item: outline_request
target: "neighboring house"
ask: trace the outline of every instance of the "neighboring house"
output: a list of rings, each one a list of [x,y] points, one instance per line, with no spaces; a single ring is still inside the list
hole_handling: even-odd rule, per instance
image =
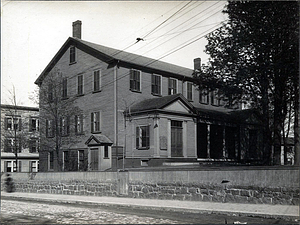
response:
[[[7,105],[1,104],[1,172],[38,172],[39,162],[39,109],[34,107]]]
[[[81,109],[83,113],[82,117],[71,118],[69,126],[75,126],[79,123],[82,131],[77,138],[77,142],[61,150],[60,157],[73,156],[72,160],[79,164],[88,164],[88,170],[105,170],[114,167],[127,167],[156,166],[172,164],[181,164],[193,162],[222,161],[238,162],[248,160],[259,160],[261,156],[261,132],[256,114],[251,110],[241,110],[239,104],[229,109],[223,106],[224,102],[219,98],[217,90],[209,93],[205,90],[199,91],[194,84],[193,70],[160,61],[81,40],[81,21],[73,22],[73,37],[69,37],[35,82],[40,88],[47,84],[47,77],[56,68],[65,77],[62,93],[65,97],[76,97],[74,104]],[[40,149],[40,171],[58,170],[53,165],[53,156],[50,149]],[[199,70],[202,62],[198,58],[194,60],[195,70]],[[41,111],[41,119],[46,117]],[[124,152],[125,162],[121,161]],[[75,132],[69,135],[76,135]]]

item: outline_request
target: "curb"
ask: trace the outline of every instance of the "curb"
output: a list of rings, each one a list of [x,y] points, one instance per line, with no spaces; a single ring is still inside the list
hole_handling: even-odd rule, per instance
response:
[[[69,200],[49,199],[37,198],[33,197],[27,198],[29,197],[13,196],[1,196],[1,199],[6,200],[24,201],[33,202],[44,203],[61,204],[65,204],[85,206],[94,206],[111,207],[113,206],[130,208],[134,209],[136,208],[148,210],[160,210],[176,212],[198,213],[203,214],[210,214],[230,216],[237,216],[253,217],[269,219],[280,219],[288,221],[299,221],[299,217],[295,216],[275,215],[266,214],[260,213],[254,213],[256,214],[250,213],[239,212],[227,211],[217,211],[198,209],[179,208],[175,207],[159,206],[153,206],[135,205],[120,203],[102,203],[78,200]]]

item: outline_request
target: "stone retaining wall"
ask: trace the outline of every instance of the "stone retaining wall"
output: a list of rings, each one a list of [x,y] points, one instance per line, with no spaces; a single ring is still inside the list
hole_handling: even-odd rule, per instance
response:
[[[78,195],[107,196],[119,196],[150,199],[166,199],[196,201],[227,202],[238,203],[271,204],[300,205],[299,168],[278,168],[269,167],[259,169],[229,168],[202,170],[187,171],[182,170],[162,171],[137,171],[111,172],[71,172],[49,173],[12,173],[17,192],[27,192]],[[4,187],[4,180],[5,176],[1,176],[1,191]]]
[[[296,205],[300,205],[300,192],[299,188],[271,188],[249,187],[240,187],[236,186],[228,187],[220,185],[186,184],[176,183],[170,184],[164,183],[150,184],[137,182],[139,183],[131,183],[129,186],[129,196],[136,198],[165,199],[196,201],[200,201],[240,203],[265,204],[273,204]]]

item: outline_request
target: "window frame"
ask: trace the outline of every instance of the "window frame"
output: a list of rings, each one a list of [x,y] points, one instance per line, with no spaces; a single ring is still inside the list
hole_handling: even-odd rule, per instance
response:
[[[80,135],[83,134],[83,114],[79,114],[81,115],[76,115],[74,116],[75,124],[75,133],[76,135]]]
[[[79,74],[78,76],[77,74],[77,96],[81,96],[84,95],[84,76],[83,74]]]
[[[91,112],[91,133],[101,133],[101,111],[93,111],[95,112]],[[97,118],[95,115],[97,115],[98,114]],[[98,121],[97,119],[98,117]],[[96,129],[97,128],[99,129]]]
[[[84,171],[85,157],[84,150],[78,150],[78,157],[77,155],[78,159],[78,171]],[[82,155],[82,160],[81,158]],[[82,166],[81,164],[82,162]]]
[[[54,120],[46,120],[46,137],[49,138],[53,138],[55,136],[54,133]]]
[[[76,63],[76,48],[73,44],[72,46],[71,44],[70,48],[69,52],[70,50],[70,54],[69,63],[70,65]]]
[[[150,148],[150,125],[140,125],[136,127],[136,149],[141,150],[146,150]],[[145,128],[144,134],[143,132],[143,128]],[[145,142],[145,146],[144,144]]]
[[[141,70],[131,69],[130,70],[130,91],[134,92],[138,92],[141,93],[142,89],[141,91],[141,86],[142,74]],[[139,75],[139,79],[135,79],[136,77],[134,76]],[[137,84],[139,86],[138,89],[136,88]]]
[[[64,99],[68,98],[68,79],[67,78],[63,78],[62,83],[62,99]]]
[[[102,88],[101,87],[102,70],[100,69],[96,69],[98,70],[94,70],[93,73],[93,93],[100,92]],[[96,76],[98,76],[97,80],[96,78],[95,80]]]
[[[30,117],[29,120],[29,132],[38,132],[39,130],[39,118],[34,117]],[[33,121],[35,121],[35,126],[33,126]]]
[[[218,96],[218,90],[215,90],[211,91],[211,105],[216,106],[220,106],[220,100]]]
[[[193,89],[193,83],[188,81],[186,83],[186,97],[188,101],[193,101],[193,94],[194,96]],[[191,89],[192,90],[189,90],[189,86]]]
[[[5,130],[6,130],[15,131],[13,130],[21,131],[22,129],[22,119],[20,115],[6,115],[4,121],[5,119]],[[7,126],[10,125],[10,127]],[[16,123],[14,122],[17,121]]]
[[[200,90],[199,91],[199,103],[208,105],[209,103],[209,91],[206,89],[202,89]],[[202,100],[205,99],[205,101]]]
[[[161,96],[162,94],[162,76],[157,74],[152,74],[151,77],[151,94]],[[154,91],[155,88],[157,88],[157,92]]]
[[[173,95],[178,93],[178,79],[170,77],[168,80],[168,95]],[[175,82],[175,86],[174,84]],[[173,94],[172,92],[173,90]],[[174,86],[176,87],[173,87]]]
[[[60,133],[62,137],[68,136],[70,133],[70,121],[69,116],[64,116],[60,117]]]
[[[104,145],[104,159],[109,159],[109,146],[108,145]]]

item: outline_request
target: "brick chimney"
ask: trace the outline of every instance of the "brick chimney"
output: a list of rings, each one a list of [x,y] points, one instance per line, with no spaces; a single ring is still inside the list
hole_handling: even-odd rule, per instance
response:
[[[82,22],[80,20],[76,20],[78,21],[73,22],[73,36],[74,38],[78,38],[81,39],[81,28]]]
[[[201,71],[201,58],[195,58],[194,61],[194,69],[195,71],[198,70],[196,71]]]

